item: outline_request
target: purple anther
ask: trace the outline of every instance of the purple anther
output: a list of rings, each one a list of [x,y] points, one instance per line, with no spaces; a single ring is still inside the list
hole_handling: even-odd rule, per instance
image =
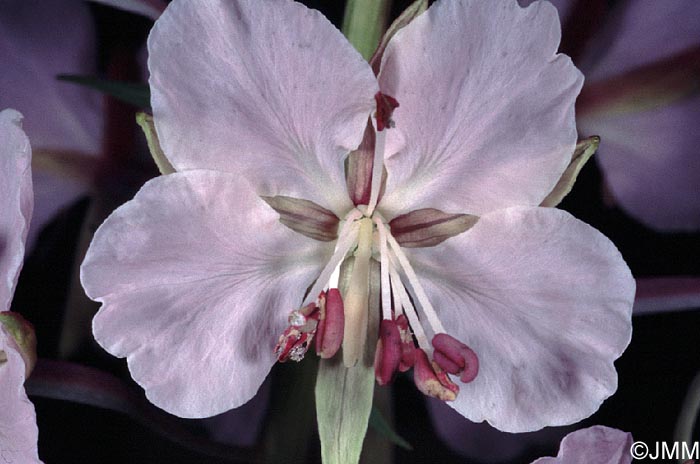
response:
[[[344,304],[340,293],[337,288],[330,288],[327,293],[319,295],[319,303],[320,315],[316,337],[316,352],[321,358],[328,359],[334,356],[339,349],[342,343],[344,332]]]
[[[435,363],[430,363],[426,353],[421,349],[416,349],[416,361],[414,367],[414,382],[419,390],[426,395],[445,401],[454,401],[459,393],[459,387],[449,379],[448,375]]]
[[[469,383],[477,376],[479,369],[479,365],[478,358],[474,351],[467,346],[448,334],[442,333],[433,336],[432,344],[435,349],[433,356],[434,361],[443,370],[451,374],[460,375],[460,380],[464,383]]]
[[[381,321],[379,332],[379,341],[378,339],[375,355],[375,377],[378,384],[383,386],[391,383],[399,366],[402,356],[401,336],[396,321],[385,319]]]

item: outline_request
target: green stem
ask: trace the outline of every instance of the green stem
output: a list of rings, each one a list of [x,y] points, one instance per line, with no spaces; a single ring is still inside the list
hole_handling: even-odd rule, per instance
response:
[[[367,61],[370,58],[377,47],[383,34],[386,29],[388,16],[390,12],[392,0],[348,0],[346,6],[342,28],[342,31],[349,40]]]

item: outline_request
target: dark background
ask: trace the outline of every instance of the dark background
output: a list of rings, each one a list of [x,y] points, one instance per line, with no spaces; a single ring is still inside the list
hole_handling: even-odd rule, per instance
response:
[[[638,316],[633,319],[634,335],[630,346],[617,363],[619,378],[619,391],[604,403],[600,411],[580,425],[602,424],[632,432],[635,439],[647,442],[672,441],[673,428],[687,388],[700,367],[700,311],[684,311],[672,313]],[[156,463],[233,462],[186,449],[124,414],[70,402],[33,396],[40,431],[39,452],[45,463],[99,462],[104,463]],[[34,250],[29,254],[19,282],[12,309],[22,313],[36,325],[40,358],[58,359],[58,330],[64,317],[60,309],[67,301],[73,264],[78,258],[78,237],[92,200],[86,196],[58,216],[44,229]],[[574,190],[560,206],[606,234],[619,248],[636,277],[668,275],[697,275],[700,258],[700,234],[658,234],[639,224],[616,207],[604,204],[602,176],[595,162],[590,162],[583,170]],[[393,395],[396,431],[415,447],[412,453],[396,448],[395,463],[473,462],[450,451],[433,432],[423,397],[414,387],[408,376],[396,380]],[[99,68],[103,76],[139,79],[135,64],[151,24],[149,20],[105,7],[90,4],[98,30]],[[126,201],[147,177],[157,173],[127,155],[104,172],[102,181],[111,185],[115,204]],[[138,395],[143,395],[130,379],[124,362],[108,355],[91,342],[69,361],[97,367],[118,376],[130,385]],[[110,117],[114,128],[105,137],[119,138],[118,143],[107,140],[105,146],[117,151],[140,146],[138,131],[120,132],[119,128],[132,123],[135,108],[113,102]],[[315,0],[302,2],[320,11],[339,27],[345,2]],[[290,386],[285,369],[275,368],[272,373],[273,394],[284,396]],[[533,448],[517,462],[527,462],[542,455],[556,455],[558,442],[550,446]],[[198,422],[172,418],[189,434],[205,438],[205,431]],[[319,444],[315,436],[308,445],[310,461],[319,460]],[[393,10],[394,18],[409,2],[396,0]],[[289,456],[284,462],[299,462],[299,456]],[[700,440],[696,426],[695,440]]]

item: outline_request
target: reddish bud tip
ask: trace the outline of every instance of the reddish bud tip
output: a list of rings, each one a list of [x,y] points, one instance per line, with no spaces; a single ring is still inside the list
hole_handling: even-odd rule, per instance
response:
[[[377,130],[381,131],[386,128],[390,128],[394,126],[394,124],[391,118],[394,110],[399,107],[398,101],[394,98],[388,95],[383,94],[380,92],[376,92],[375,97],[377,108],[375,115],[377,123]]]
[[[448,375],[435,363],[430,363],[426,353],[421,349],[416,349],[416,361],[414,367],[414,382],[419,390],[426,395],[445,401],[454,401],[459,391],[459,387],[449,379]]]
[[[318,325],[316,344],[316,349],[317,353],[321,358],[328,359],[334,356],[339,349],[342,343],[344,332],[344,304],[340,293],[337,288],[332,288],[327,292],[323,298],[319,297],[320,307],[320,317]]]
[[[443,370],[452,374],[460,374],[460,380],[464,383],[468,383],[475,379],[479,370],[479,365],[478,358],[474,351],[467,346],[448,334],[441,333],[434,336],[432,343],[435,349],[434,356],[434,360]]]
[[[398,327],[395,321],[384,319],[381,323],[379,330],[379,339],[377,345],[375,356],[375,375],[377,383],[383,386],[391,383],[401,360],[402,355],[401,338]]]

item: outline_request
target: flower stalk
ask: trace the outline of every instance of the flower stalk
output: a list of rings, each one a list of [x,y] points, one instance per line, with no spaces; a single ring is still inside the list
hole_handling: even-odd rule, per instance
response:
[[[392,0],[349,0],[346,5],[342,27],[342,31],[349,41],[362,55],[367,61],[372,56],[386,28],[388,16],[390,12]]]

